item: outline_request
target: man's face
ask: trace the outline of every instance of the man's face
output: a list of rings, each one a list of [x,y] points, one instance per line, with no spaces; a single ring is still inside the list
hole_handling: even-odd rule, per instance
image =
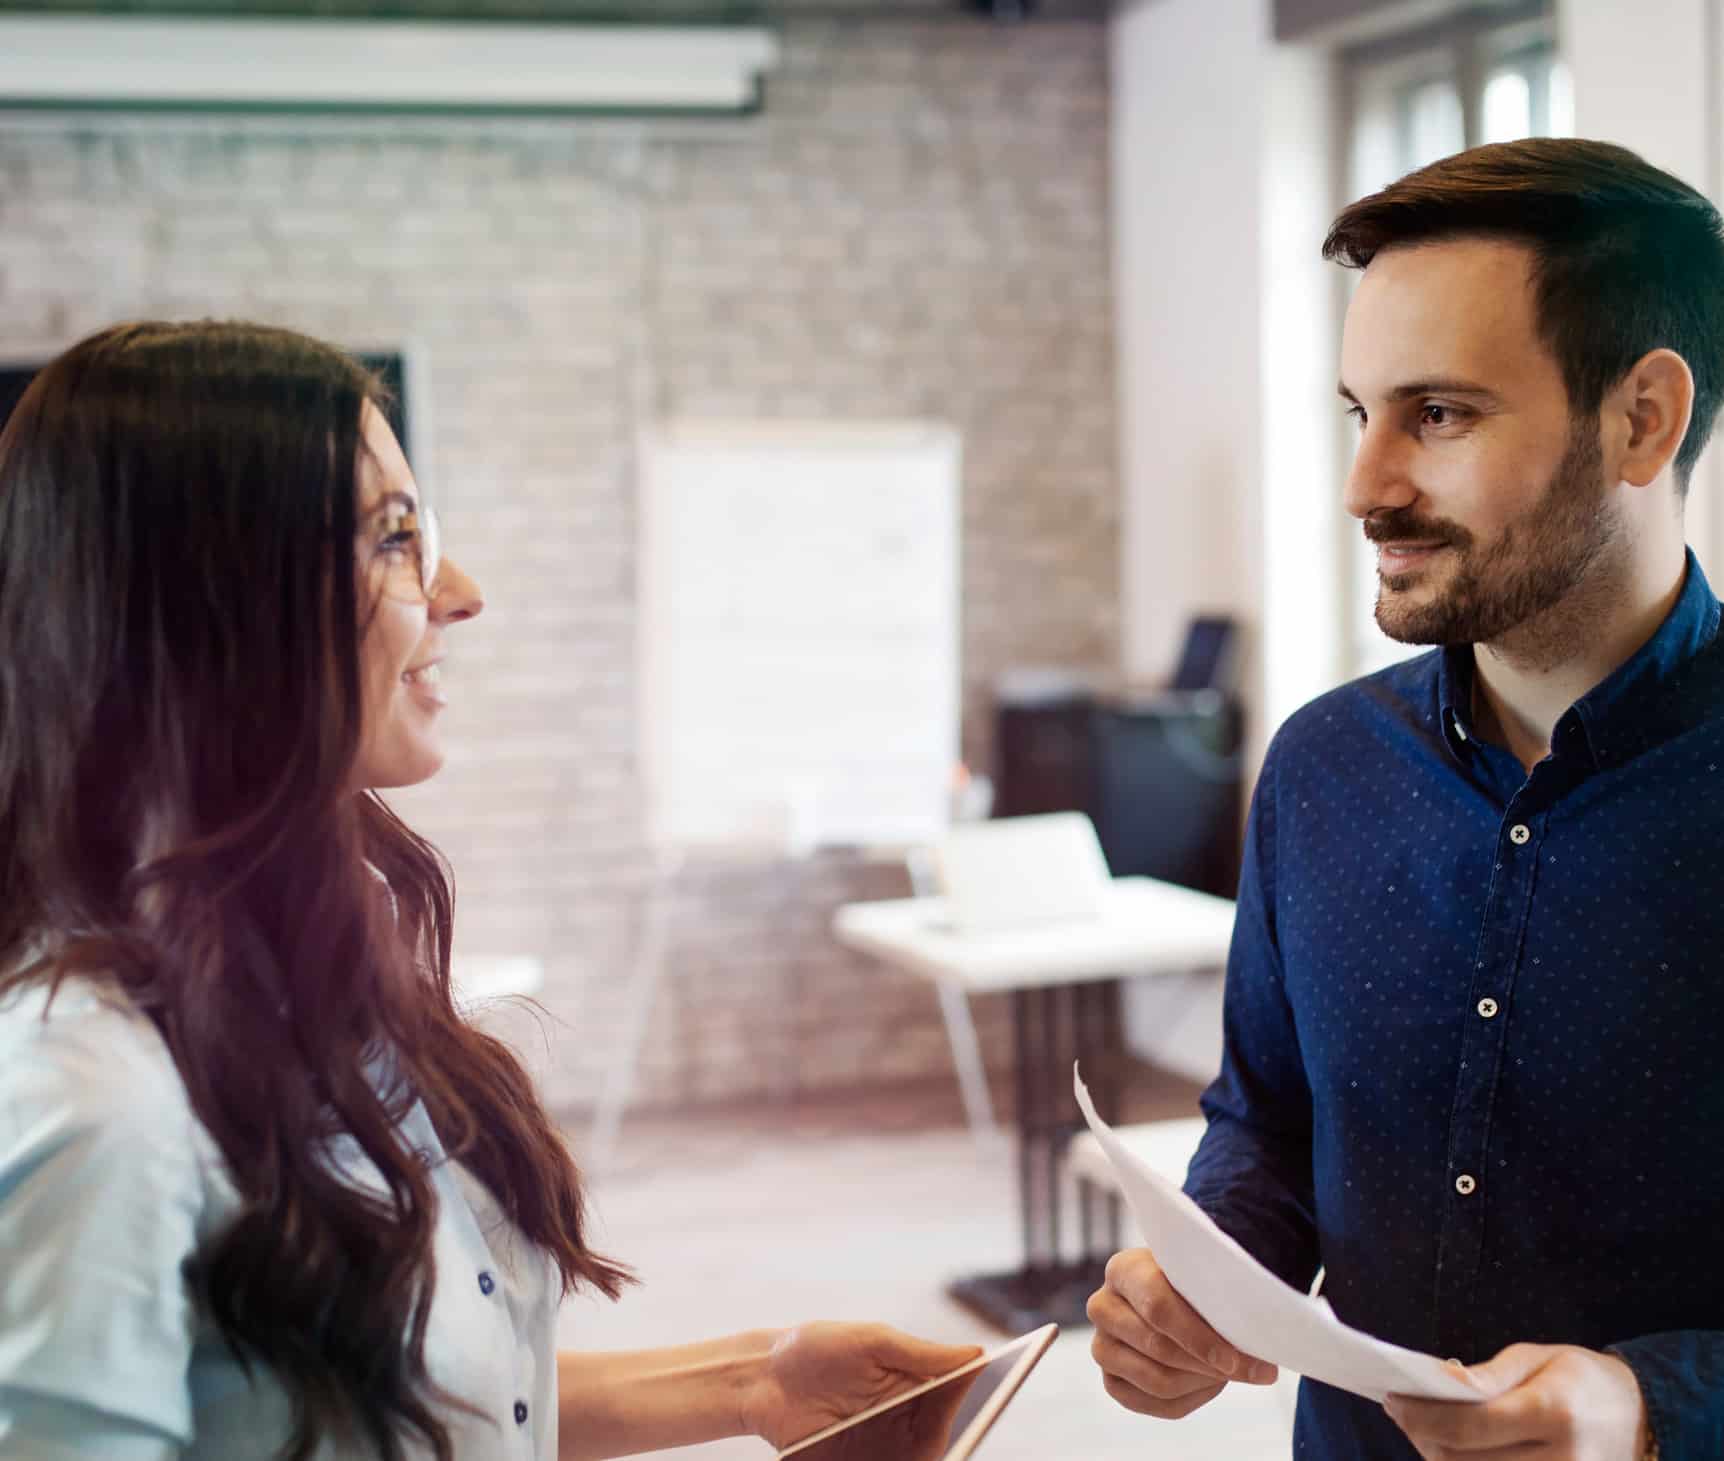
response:
[[[1518,244],[1468,239],[1384,251],[1366,269],[1348,312],[1342,348],[1341,389],[1361,423],[1357,454],[1346,485],[1345,506],[1379,550],[1376,620],[1386,634],[1403,642],[1429,644],[1491,643],[1555,606],[1570,594],[1617,539],[1621,524],[1604,479],[1597,420],[1572,420],[1558,363],[1536,333],[1530,250]]]

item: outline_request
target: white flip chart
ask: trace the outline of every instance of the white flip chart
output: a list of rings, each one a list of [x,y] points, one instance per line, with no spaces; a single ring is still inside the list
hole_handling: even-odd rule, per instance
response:
[[[791,842],[805,846],[932,841],[944,833],[959,747],[959,434],[941,422],[742,422],[681,420],[664,423],[643,437],[638,561],[641,771],[651,840],[669,845],[752,839],[782,822]]]

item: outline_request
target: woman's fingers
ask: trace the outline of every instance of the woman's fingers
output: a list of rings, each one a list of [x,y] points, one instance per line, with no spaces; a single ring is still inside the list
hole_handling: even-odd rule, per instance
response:
[[[953,1345],[931,1341],[880,1324],[871,1328],[875,1356],[881,1363],[911,1375],[932,1377],[949,1373],[983,1354],[981,1347],[974,1345]]]

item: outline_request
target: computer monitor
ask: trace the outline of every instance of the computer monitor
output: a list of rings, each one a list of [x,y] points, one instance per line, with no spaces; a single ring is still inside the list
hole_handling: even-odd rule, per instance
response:
[[[1231,690],[1234,672],[1234,644],[1237,626],[1232,618],[1221,616],[1198,616],[1191,621],[1178,667],[1170,688],[1178,691]]]

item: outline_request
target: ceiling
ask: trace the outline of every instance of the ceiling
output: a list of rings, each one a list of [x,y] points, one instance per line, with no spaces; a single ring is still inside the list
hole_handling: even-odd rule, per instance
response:
[[[674,24],[754,23],[816,18],[944,20],[979,23],[1013,20],[1101,21],[1108,14],[1109,0],[0,0],[0,12],[300,16],[597,23]]]

